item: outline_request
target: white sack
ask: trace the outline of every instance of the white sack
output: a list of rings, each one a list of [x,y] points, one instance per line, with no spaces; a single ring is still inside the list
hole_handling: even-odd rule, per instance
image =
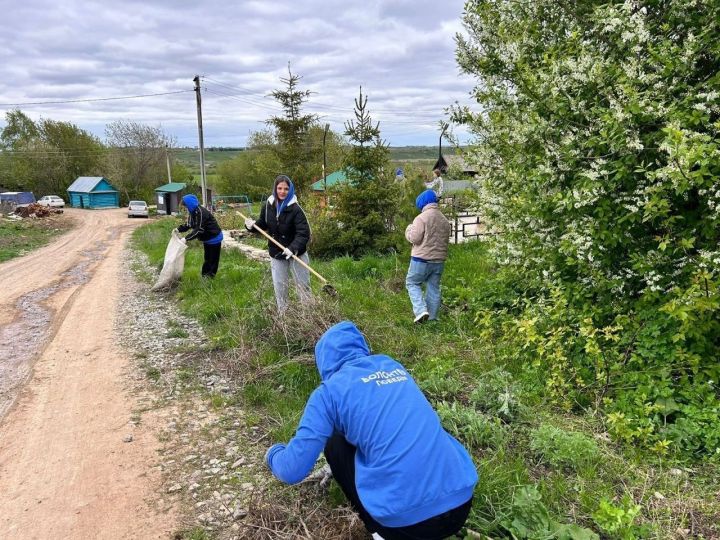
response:
[[[151,290],[156,291],[169,288],[177,281],[181,278],[184,268],[185,253],[187,246],[184,238],[181,237],[179,232],[175,229],[172,233],[171,237],[166,249],[163,267],[157,281],[154,285]]]

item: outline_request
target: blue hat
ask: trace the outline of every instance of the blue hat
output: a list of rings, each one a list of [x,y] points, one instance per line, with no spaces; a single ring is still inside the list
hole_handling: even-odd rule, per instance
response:
[[[436,193],[432,190],[429,189],[424,191],[417,197],[415,202],[416,206],[421,211],[427,204],[436,203],[438,202],[438,198]]]
[[[397,175],[395,176],[400,176],[404,175],[404,172],[402,168],[397,168],[395,174]]]
[[[191,213],[193,211],[199,207],[199,202],[196,196],[192,194],[182,196],[182,201],[183,203]]]

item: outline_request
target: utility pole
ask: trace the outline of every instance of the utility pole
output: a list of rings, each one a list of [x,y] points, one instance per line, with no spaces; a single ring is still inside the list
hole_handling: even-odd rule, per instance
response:
[[[166,145],[165,149],[168,179],[168,184],[172,183],[171,168],[169,157],[168,149],[168,145]]]
[[[206,194],[206,177],[204,153],[202,118],[201,98],[200,81],[200,76],[196,75],[193,80],[195,83],[195,87],[197,107],[198,128],[199,136],[200,163],[201,173],[201,186],[202,202],[203,206],[207,207]]]
[[[327,183],[326,160],[326,139],[330,125],[326,123],[325,125],[323,139],[323,164],[322,169],[324,182],[323,182],[325,201],[327,205]]]

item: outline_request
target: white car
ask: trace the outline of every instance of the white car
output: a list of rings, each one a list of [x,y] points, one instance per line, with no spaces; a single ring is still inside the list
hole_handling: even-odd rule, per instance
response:
[[[52,195],[44,196],[37,201],[38,204],[45,206],[51,207],[64,208],[65,204],[64,200],[58,196]]]
[[[142,217],[149,218],[148,206],[145,201],[130,201],[128,208],[128,217]]]

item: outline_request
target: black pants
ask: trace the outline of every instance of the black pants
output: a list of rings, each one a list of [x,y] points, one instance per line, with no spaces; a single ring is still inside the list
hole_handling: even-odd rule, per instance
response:
[[[204,262],[202,268],[202,277],[214,277],[218,270],[221,251],[221,243],[217,243],[215,244],[203,244],[204,248]]]
[[[359,515],[369,532],[376,532],[386,540],[440,540],[452,535],[459,531],[464,524],[470,511],[472,499],[454,509],[448,511],[413,525],[395,528],[385,527],[374,520],[360,502],[355,483],[355,456],[356,448],[347,442],[343,436],[337,433],[328,440],[324,450],[324,454],[336,480],[354,509]]]

